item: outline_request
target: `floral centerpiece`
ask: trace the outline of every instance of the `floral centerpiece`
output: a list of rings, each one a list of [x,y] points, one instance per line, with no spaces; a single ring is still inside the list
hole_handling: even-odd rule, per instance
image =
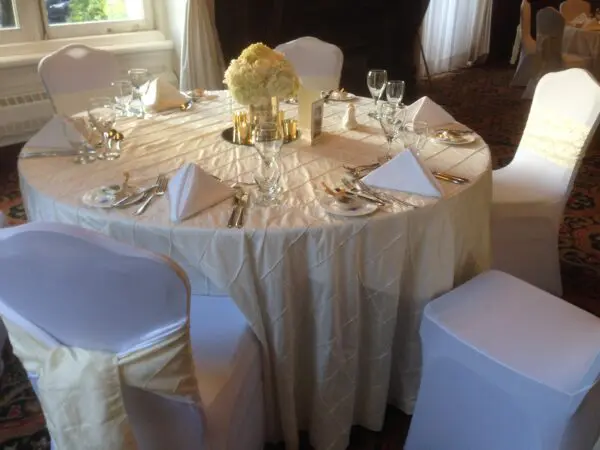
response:
[[[255,43],[246,48],[237,59],[232,60],[225,74],[225,82],[229,89],[233,98],[240,104],[249,106],[251,118],[258,114],[258,116],[277,116],[279,101],[296,95],[299,88],[299,80],[294,68],[281,52],[276,51],[261,43]]]

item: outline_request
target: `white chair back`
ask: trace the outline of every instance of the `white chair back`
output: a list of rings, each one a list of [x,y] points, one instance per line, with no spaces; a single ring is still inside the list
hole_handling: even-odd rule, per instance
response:
[[[523,0],[521,7],[520,23],[521,31],[521,40],[523,49],[526,53],[531,54],[535,53],[536,49],[536,42],[532,35],[532,11],[531,4],[527,0]]]
[[[96,49],[80,44],[70,44],[44,57],[39,63],[38,72],[54,107],[55,112],[61,114],[71,114],[84,110],[90,97],[106,95],[112,91],[111,83],[119,78],[120,71],[117,59],[113,54],[107,51]]]
[[[591,5],[588,1],[580,0],[569,0],[563,1],[560,5],[560,12],[566,21],[569,22],[575,19],[582,14],[590,15],[591,11]]]
[[[600,86],[588,71],[581,69],[570,69],[545,75],[538,83],[524,133],[514,158],[509,167],[517,170],[521,166],[532,177],[537,178],[536,183],[543,187],[542,191],[556,195],[553,201],[561,215],[570,193],[578,170],[586,151],[597,128],[600,112]]]
[[[559,70],[563,67],[562,52],[562,42],[564,33],[565,21],[562,15],[555,9],[551,7],[540,9],[537,14],[537,24],[536,51],[538,58],[538,62],[542,64],[540,69],[542,73],[538,73],[538,78],[549,72]]]
[[[302,84],[308,89],[315,90],[324,90],[337,89],[339,86],[343,63],[343,53],[340,48],[334,45],[323,41],[314,37],[302,37],[295,40],[277,46],[276,50],[282,52],[286,57],[294,66]]]
[[[118,243],[106,237],[84,229],[62,224],[30,223],[0,230],[0,313],[10,310],[46,332],[49,336],[66,346],[121,353],[150,340],[153,334],[176,326],[187,319],[189,288],[186,276],[174,263],[154,254]]]

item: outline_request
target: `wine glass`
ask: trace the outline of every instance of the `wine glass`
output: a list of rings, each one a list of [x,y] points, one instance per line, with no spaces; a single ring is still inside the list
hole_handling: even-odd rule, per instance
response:
[[[133,89],[132,84],[130,80],[118,80],[111,83],[111,86],[115,88],[115,106],[119,112],[120,116],[127,117],[130,115],[130,105],[132,101]]]
[[[132,111],[138,118],[145,118],[145,112],[142,98],[149,87],[150,75],[149,71],[147,69],[139,68],[133,68],[128,71],[129,78],[132,86],[132,98],[130,107]]]
[[[382,103],[379,109],[379,121],[387,141],[387,153],[385,159],[388,160],[392,158],[392,152],[391,154],[393,140],[398,131],[398,108],[392,103]]]
[[[391,80],[387,82],[386,91],[387,101],[397,106],[401,104],[404,95],[405,89],[405,82],[401,80]]]
[[[387,82],[387,71],[385,70],[375,69],[368,72],[367,80],[367,84],[374,101],[375,110],[369,113],[369,117],[377,118],[377,105],[378,101],[382,94]]]
[[[73,160],[74,163],[79,164],[87,164],[96,161],[95,150],[92,150],[85,137],[75,125],[71,119],[65,117],[62,121],[62,125],[63,133],[69,143],[70,147],[78,153]],[[82,127],[87,127],[87,122],[84,126],[84,120],[82,120]]]
[[[108,97],[97,97],[91,99],[88,108],[88,116],[91,126],[97,130],[102,135],[102,144],[103,152],[97,152],[96,158],[102,160],[113,160],[120,157],[120,153],[111,149],[110,133],[113,128],[116,121],[116,112],[113,106],[113,100]]]
[[[413,121],[405,124],[406,135],[410,138],[410,142],[408,146],[412,147],[416,154],[418,156],[426,143],[429,135],[428,123],[423,121]]]
[[[253,135],[254,145],[261,159],[261,163],[258,171],[254,174],[254,178],[258,187],[259,193],[257,200],[257,204],[267,206],[279,204],[280,200],[279,195],[282,190],[280,183],[281,176],[280,161],[280,151],[283,144],[283,131],[280,125],[275,122],[260,122],[255,127]]]

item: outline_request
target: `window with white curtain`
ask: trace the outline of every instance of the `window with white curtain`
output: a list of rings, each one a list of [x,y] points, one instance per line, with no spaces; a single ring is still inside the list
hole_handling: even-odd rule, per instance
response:
[[[152,4],[152,0],[0,0],[0,45],[5,44],[36,41],[47,39],[65,38],[149,30],[154,28],[154,18]]]

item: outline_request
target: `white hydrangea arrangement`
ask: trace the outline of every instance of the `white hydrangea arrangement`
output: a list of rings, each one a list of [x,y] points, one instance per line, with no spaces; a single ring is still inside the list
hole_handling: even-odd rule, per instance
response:
[[[269,103],[272,97],[276,97],[282,100],[296,95],[299,88],[299,80],[294,68],[281,52],[276,51],[261,43],[255,43],[246,48],[237,59],[232,60],[225,74],[225,82],[229,89],[233,98],[242,105],[263,105]]]

